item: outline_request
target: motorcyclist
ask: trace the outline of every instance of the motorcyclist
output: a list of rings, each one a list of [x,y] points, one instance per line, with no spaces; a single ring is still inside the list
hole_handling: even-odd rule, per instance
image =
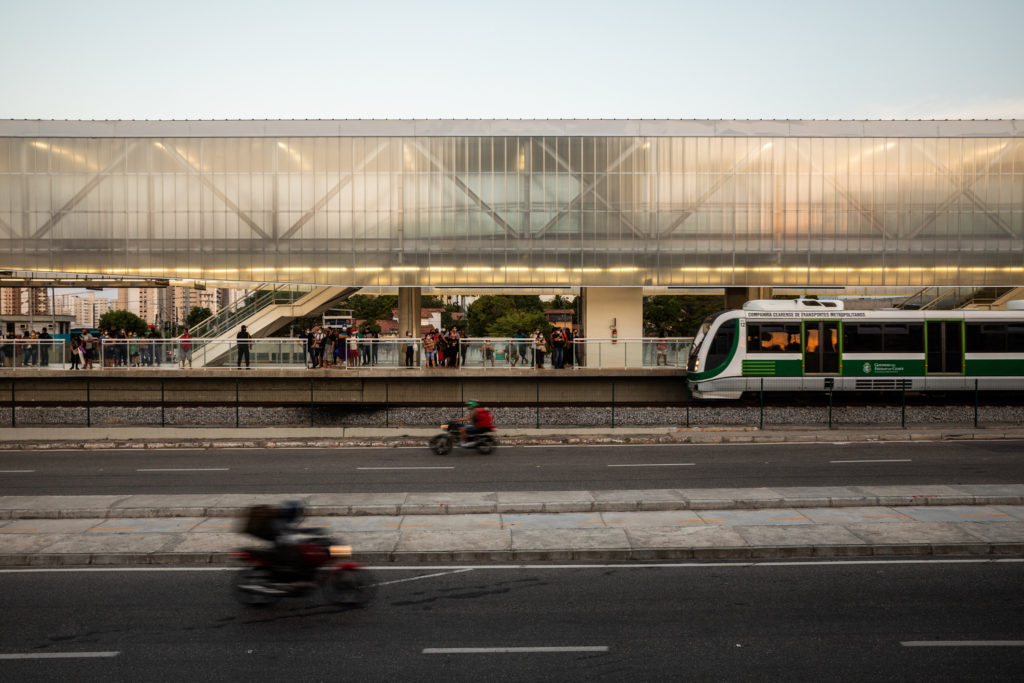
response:
[[[469,436],[490,431],[493,427],[493,420],[491,412],[485,408],[480,407],[476,400],[470,400],[466,402],[466,406],[469,410],[468,414],[461,418],[459,430],[460,438],[460,447],[465,448],[469,446]]]
[[[280,571],[284,574],[299,578],[302,572],[301,555],[297,545],[301,540],[303,529],[298,526],[305,515],[305,506],[301,501],[291,500],[283,503],[271,524],[274,547],[275,563]]]

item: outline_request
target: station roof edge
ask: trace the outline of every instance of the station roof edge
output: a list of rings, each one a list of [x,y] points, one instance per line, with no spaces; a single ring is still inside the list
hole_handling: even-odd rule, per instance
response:
[[[919,138],[1024,137],[1024,119],[938,119],[934,120],[802,119],[393,119],[348,119],[262,120],[258,119],[100,120],[0,119],[0,137],[87,137],[91,138],[204,137],[230,138],[271,137],[478,137],[482,136],[675,137],[910,137]]]

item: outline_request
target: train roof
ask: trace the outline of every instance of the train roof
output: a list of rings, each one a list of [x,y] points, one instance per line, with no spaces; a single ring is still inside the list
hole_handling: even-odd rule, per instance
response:
[[[844,303],[840,301],[824,301],[812,299],[798,299],[794,300],[752,300],[744,303],[742,309],[746,311],[783,311],[824,310],[828,309],[837,310],[844,310]]]

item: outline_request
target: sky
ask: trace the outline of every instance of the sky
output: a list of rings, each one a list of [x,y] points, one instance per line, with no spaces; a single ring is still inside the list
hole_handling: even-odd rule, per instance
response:
[[[130,1],[0,0],[0,118],[65,119],[550,118],[796,118],[809,119],[1024,118],[1024,0],[757,1],[573,0],[495,2],[360,0]]]

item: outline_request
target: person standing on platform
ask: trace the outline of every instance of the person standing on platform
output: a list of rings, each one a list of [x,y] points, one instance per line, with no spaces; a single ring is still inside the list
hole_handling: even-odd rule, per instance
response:
[[[250,369],[250,351],[251,335],[247,330],[247,325],[242,325],[236,340],[238,358],[236,363],[239,370],[241,367],[244,356],[246,368]]]
[[[184,368],[187,361],[189,368],[192,368],[192,336],[189,332],[189,329],[186,327],[180,336],[181,368]]]

